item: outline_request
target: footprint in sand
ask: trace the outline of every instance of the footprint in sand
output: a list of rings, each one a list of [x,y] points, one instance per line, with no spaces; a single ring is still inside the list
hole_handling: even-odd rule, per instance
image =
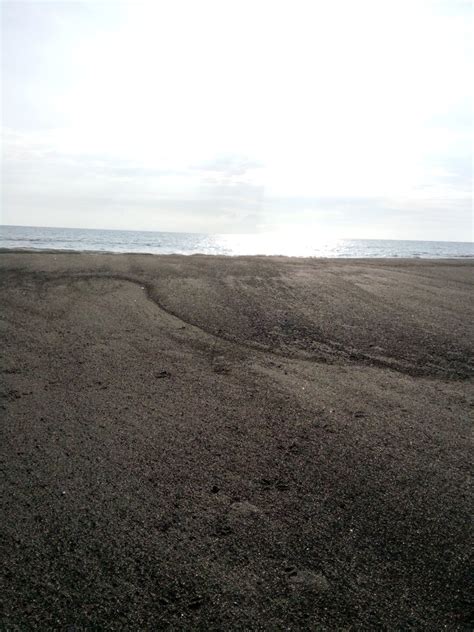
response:
[[[313,571],[305,569],[298,569],[295,567],[288,567],[285,569],[289,583],[296,587],[313,589],[313,591],[321,593],[328,591],[330,587],[329,583],[323,574],[313,572]]]
[[[246,501],[238,501],[240,502],[235,502],[230,506],[229,513],[236,517],[240,517],[244,518],[246,517],[259,515],[262,513],[260,509],[254,505]]]

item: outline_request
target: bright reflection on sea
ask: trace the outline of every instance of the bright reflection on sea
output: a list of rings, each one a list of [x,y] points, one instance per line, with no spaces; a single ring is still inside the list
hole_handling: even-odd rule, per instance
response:
[[[219,251],[224,251],[228,255],[274,255],[308,257],[317,255],[323,257],[336,256],[335,252],[342,247],[340,240],[324,240],[318,239],[313,236],[298,234],[268,233],[259,234],[225,234],[213,236]]]
[[[331,258],[338,257],[356,258],[375,257],[442,258],[473,258],[474,248],[472,243],[355,239],[337,239],[332,236],[311,230],[301,233],[291,231],[253,234],[215,234],[85,229],[0,226],[0,249],[53,250],[88,252],[132,253],[199,255],[228,255],[233,256],[264,255]]]

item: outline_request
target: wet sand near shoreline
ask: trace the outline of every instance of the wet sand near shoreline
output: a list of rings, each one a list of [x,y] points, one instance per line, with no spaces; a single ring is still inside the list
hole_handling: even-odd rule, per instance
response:
[[[3,629],[204,630],[469,630],[470,424],[474,407],[473,379],[474,262],[453,260],[328,260],[267,257],[224,257],[4,252],[0,254],[1,320],[1,464],[3,479]]]

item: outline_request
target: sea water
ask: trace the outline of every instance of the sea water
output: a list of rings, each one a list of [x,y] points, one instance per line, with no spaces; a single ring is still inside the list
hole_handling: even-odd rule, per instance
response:
[[[348,239],[332,240],[320,239],[317,235],[307,234],[303,236],[272,234],[209,234],[142,231],[28,227],[23,226],[0,226],[0,249],[85,251],[123,253],[177,254],[190,255],[196,254],[219,255],[278,255],[308,257],[387,258],[474,258],[474,244],[470,242],[458,242]]]

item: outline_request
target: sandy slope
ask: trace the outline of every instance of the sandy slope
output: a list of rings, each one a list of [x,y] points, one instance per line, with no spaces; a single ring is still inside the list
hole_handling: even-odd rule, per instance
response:
[[[59,628],[73,625],[101,629],[312,630],[357,629],[468,630],[469,422],[473,407],[472,372],[473,266],[470,262],[301,260],[277,258],[174,257],[121,255],[0,253],[2,357],[2,470],[4,477],[4,627]]]

